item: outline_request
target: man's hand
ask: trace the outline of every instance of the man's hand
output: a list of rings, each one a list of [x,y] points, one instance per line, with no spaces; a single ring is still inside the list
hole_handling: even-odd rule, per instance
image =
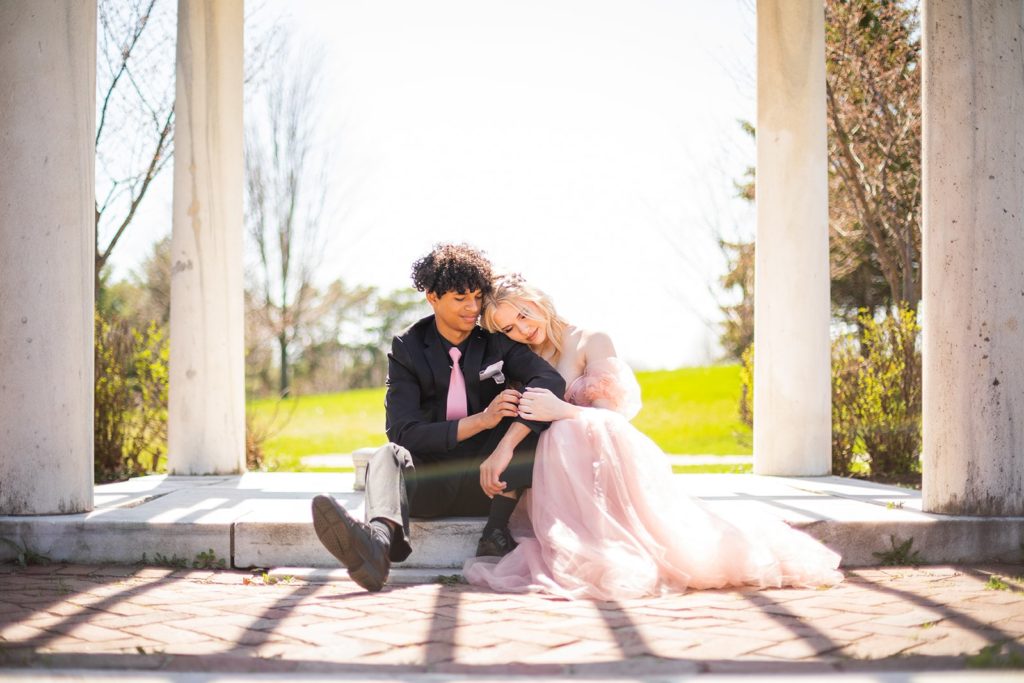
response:
[[[519,415],[525,419],[535,421],[546,422],[573,417],[579,412],[579,408],[563,401],[554,395],[550,390],[542,388],[527,388],[519,402]]]
[[[515,417],[518,413],[518,406],[521,395],[520,392],[514,389],[505,389],[495,397],[481,414],[484,420],[485,429],[491,429],[497,426],[504,417]]]
[[[480,466],[480,484],[485,494],[491,498],[505,490],[507,484],[499,479],[500,475],[506,470],[513,456],[513,449],[500,445]]]
[[[515,417],[518,413],[518,404],[520,397],[520,393],[513,389],[506,389],[498,394],[483,411],[458,420],[457,435],[457,441],[461,442],[474,436],[486,430],[492,429],[498,425],[504,417]]]

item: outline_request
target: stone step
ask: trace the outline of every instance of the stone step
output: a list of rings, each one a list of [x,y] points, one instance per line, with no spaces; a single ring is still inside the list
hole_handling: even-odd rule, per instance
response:
[[[0,516],[0,561],[15,559],[24,550],[58,561],[82,563],[191,563],[213,557],[232,567],[290,567],[337,568],[337,562],[321,546],[312,530],[310,500],[316,493],[329,492],[357,517],[363,515],[363,493],[355,490],[353,473],[249,473],[237,476],[179,477],[156,475],[96,487],[95,510],[84,514],[26,517]],[[924,563],[1021,561],[1024,541],[1024,518],[978,518],[936,515],[921,512],[921,499],[918,491],[835,477],[803,478],[764,477],[754,475],[691,474],[675,476],[682,491],[704,500],[714,510],[745,515],[774,515],[816,537],[841,554],[846,567],[880,564],[877,554],[891,551],[893,544],[913,539],[912,549]],[[412,522],[414,552],[403,567],[456,571],[473,552],[484,522],[483,518],[447,518]]]
[[[794,680],[803,683],[1020,683],[1020,672],[980,671],[926,671],[922,672],[892,671],[828,671],[828,665],[814,666],[818,662],[809,663],[820,672],[795,674],[751,673],[738,664],[736,668],[744,671],[740,674],[699,673],[695,665],[680,668],[687,673],[676,673],[670,665],[658,667],[658,659],[651,667],[658,675],[631,673],[637,669],[643,670],[643,663],[620,668],[610,667],[612,671],[630,671],[630,675],[597,675],[547,674],[542,680],[569,679],[588,683],[595,680],[610,683],[621,681],[675,681],[680,683],[789,683]],[[51,669],[40,671],[13,668],[0,670],[0,683],[168,683],[208,683],[212,680],[222,683],[328,683],[340,681],[392,680],[399,677],[341,671],[337,673],[325,673],[333,670],[324,663],[322,672],[293,671],[283,674],[273,671],[260,671],[253,673],[224,672],[154,671],[143,670],[121,671],[98,669]],[[537,679],[537,674],[478,674],[421,672],[410,666],[401,672],[400,679],[407,683],[437,683],[443,681],[474,683],[479,681],[516,682],[528,683]],[[492,667],[499,670],[529,671],[529,665],[509,665]],[[766,670],[784,669],[769,662],[763,665]],[[789,665],[789,669],[800,670],[800,665]]]

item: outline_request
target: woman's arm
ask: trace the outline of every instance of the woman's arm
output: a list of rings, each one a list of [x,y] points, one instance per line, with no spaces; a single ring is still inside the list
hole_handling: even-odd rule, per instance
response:
[[[557,397],[549,390],[541,388],[528,388],[523,394],[519,402],[519,414],[526,420],[541,422],[549,422],[562,419],[570,419],[576,417],[582,409]]]
[[[554,397],[563,395],[566,389],[564,380],[557,370],[526,346],[504,338],[503,342],[509,345],[503,356],[505,363],[502,371],[512,380],[516,380],[529,390],[537,390],[548,393]],[[533,431],[538,433],[547,428],[549,420],[542,417],[532,417],[520,411],[516,422],[521,421]]]
[[[577,417],[582,408],[566,401],[549,391],[535,388],[528,388],[520,399],[519,414],[528,419],[547,422]],[[591,363],[600,363],[616,356],[616,352],[610,337],[602,332],[590,332],[584,331],[580,338],[578,352],[582,360],[584,375]],[[599,398],[591,402],[592,407],[614,409],[614,405],[610,400]]]
[[[584,360],[584,374],[591,365],[599,365],[611,358],[617,358],[616,350],[610,336],[603,332],[594,331],[585,333],[581,348]],[[616,406],[612,400],[598,397],[593,399],[591,403],[593,407],[615,410]]]

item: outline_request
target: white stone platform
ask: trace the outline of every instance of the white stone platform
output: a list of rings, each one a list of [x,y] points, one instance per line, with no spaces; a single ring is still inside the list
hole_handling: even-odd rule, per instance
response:
[[[81,563],[134,563],[157,558],[181,558],[191,564],[198,554],[211,551],[232,567],[337,567],[337,563],[320,545],[311,527],[310,499],[317,493],[329,492],[356,515],[362,516],[363,493],[353,491],[353,473],[249,473],[238,476],[181,477],[151,476],[96,487],[96,510],[85,514],[26,517],[0,516],[0,542],[0,561],[13,559],[20,547],[58,561]],[[873,553],[891,549],[890,536],[901,542],[910,538],[923,563],[1003,561],[1018,562],[1024,558],[1024,518],[979,518],[935,515],[921,512],[921,495],[917,491],[835,477],[789,478],[726,474],[676,474],[681,488],[727,514],[773,515],[803,529],[842,554],[845,567],[880,564]],[[472,554],[483,523],[481,518],[413,520],[414,553],[403,566],[410,568],[453,568]]]

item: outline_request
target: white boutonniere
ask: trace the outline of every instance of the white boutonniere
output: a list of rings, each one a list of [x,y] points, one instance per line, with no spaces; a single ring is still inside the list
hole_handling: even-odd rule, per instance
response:
[[[504,384],[506,380],[504,375],[501,371],[503,366],[503,360],[500,360],[495,363],[486,367],[484,370],[479,373],[479,379],[482,381],[488,379],[493,379],[498,384]]]

